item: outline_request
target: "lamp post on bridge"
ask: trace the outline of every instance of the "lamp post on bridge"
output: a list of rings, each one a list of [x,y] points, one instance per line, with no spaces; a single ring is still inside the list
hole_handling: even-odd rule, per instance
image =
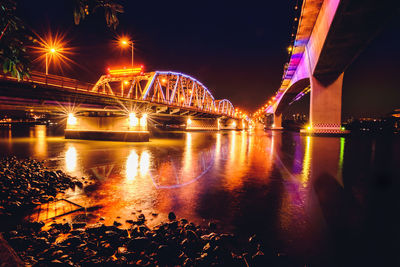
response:
[[[124,37],[120,39],[120,45],[123,47],[130,46],[131,48],[131,64],[133,69],[134,59],[134,42]]]
[[[45,54],[45,65],[46,77],[48,74],[49,60],[48,56],[49,58],[49,53],[50,55],[54,55],[57,52],[59,52],[55,49],[57,48],[52,47],[50,48],[49,48],[47,52]]]

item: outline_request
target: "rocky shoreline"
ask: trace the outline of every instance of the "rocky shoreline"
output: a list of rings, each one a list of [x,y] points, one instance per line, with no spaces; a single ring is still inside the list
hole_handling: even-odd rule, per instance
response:
[[[212,232],[215,225],[211,224],[207,227],[200,227],[184,219],[178,220],[174,219],[150,229],[145,224],[145,219],[141,215],[138,219],[132,222],[132,226],[128,229],[121,229],[115,225],[108,226],[101,223],[90,225],[83,223],[72,224],[66,223],[53,223],[48,231],[41,231],[43,223],[27,223],[18,226],[16,230],[4,233],[4,237],[15,250],[25,263],[36,266],[61,265],[70,266],[105,265],[165,266],[265,266],[267,259],[255,237],[251,237],[245,245],[240,243],[233,234],[219,234]]]
[[[84,185],[77,178],[70,176],[59,170],[53,171],[45,167],[43,162],[37,161],[33,159],[18,159],[15,157],[9,157],[0,160],[0,219],[5,220],[9,217],[15,216],[33,208],[35,206],[55,200],[56,195],[63,192],[69,188],[81,187]]]
[[[125,220],[130,227],[121,228],[121,224],[115,221],[113,225],[105,225],[99,221],[97,224],[88,225],[84,222],[68,222],[58,223],[54,221],[50,226],[43,230],[44,222],[24,222],[15,226],[10,230],[1,229],[4,238],[26,264],[36,266],[60,265],[66,266],[115,265],[155,266],[259,266],[274,265],[282,260],[272,253],[264,254],[259,240],[254,235],[246,242],[241,241],[232,234],[216,233],[217,226],[213,222],[203,227],[190,222],[185,219],[177,220],[176,215],[171,211],[168,216],[168,222],[161,223],[151,229],[146,226],[146,219],[144,214],[139,214],[135,219]],[[76,186],[81,187],[84,185],[79,180],[60,171],[53,171],[46,168],[43,163],[30,159],[21,160],[13,157],[0,160],[0,217],[12,216],[31,209],[36,205],[54,200],[57,194]]]

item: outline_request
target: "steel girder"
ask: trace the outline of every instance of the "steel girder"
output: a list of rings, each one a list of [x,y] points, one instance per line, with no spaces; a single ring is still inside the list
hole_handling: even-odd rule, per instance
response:
[[[185,74],[175,72],[163,71],[157,71],[138,75],[103,75],[93,87],[91,91],[101,94],[105,94],[115,96],[141,101],[163,104],[167,106],[189,108],[208,113],[214,113],[231,117],[234,117],[234,107],[230,101],[226,99],[216,101],[210,91],[199,81]]]
[[[228,116],[232,116],[233,117],[235,113],[235,109],[233,105],[230,101],[226,99],[221,99],[223,100],[216,100],[215,102],[216,108],[217,106],[218,113],[224,114]]]

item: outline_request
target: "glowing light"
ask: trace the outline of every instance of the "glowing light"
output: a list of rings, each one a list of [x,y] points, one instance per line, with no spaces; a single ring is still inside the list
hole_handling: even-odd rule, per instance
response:
[[[234,127],[236,127],[236,122],[234,120],[232,123],[233,128]]]
[[[275,128],[275,124],[272,124],[272,128]]]
[[[345,131],[345,127],[342,126],[341,129],[343,131]]]
[[[150,167],[150,155],[147,151],[143,151],[140,157],[140,172],[141,176],[145,176],[148,172]]]
[[[132,127],[139,125],[138,124],[138,119],[135,114],[136,113],[130,113],[129,116],[129,126]]]
[[[311,125],[309,125],[305,128],[309,131],[311,131],[312,128]]]
[[[133,43],[127,36],[123,36],[119,38],[119,44],[123,47],[125,47],[131,44],[133,44]]]
[[[188,126],[192,124],[192,121],[189,117],[187,120],[187,124]]]
[[[129,81],[125,80],[124,83],[126,85],[130,84],[129,83]]]
[[[167,81],[164,77],[161,81],[164,85]]]
[[[127,180],[134,180],[137,176],[138,174],[139,158],[135,150],[132,150],[129,155],[126,162],[126,176]]]
[[[69,113],[68,115],[67,124],[72,125],[76,125],[77,123],[77,118],[73,115],[75,114]]]
[[[147,124],[147,114],[143,114],[140,120],[140,126],[146,126]]]
[[[311,138],[312,137],[308,136],[306,138],[306,143],[304,156],[303,161],[302,180],[303,187],[304,186],[306,186],[309,178],[311,167],[311,153],[312,147],[311,142]]]
[[[69,66],[69,63],[75,63],[67,56],[73,54],[72,49],[67,47],[68,42],[65,39],[65,35],[57,33],[53,34],[49,32],[46,36],[42,37],[36,34],[37,38],[37,42],[38,46],[32,47],[34,53],[40,54],[34,61],[42,61],[45,65],[46,70],[46,74],[48,74],[48,70],[51,63],[54,63],[59,70],[63,64]]]
[[[70,146],[66,152],[65,156],[66,170],[70,172],[71,172],[75,171],[77,164],[77,154],[76,150],[74,146]]]
[[[128,68],[126,69],[108,69],[110,75],[131,75],[138,74],[142,72],[142,68]]]

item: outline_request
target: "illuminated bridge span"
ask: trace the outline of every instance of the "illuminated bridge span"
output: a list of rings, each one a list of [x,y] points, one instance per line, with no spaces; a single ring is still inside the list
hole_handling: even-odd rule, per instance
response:
[[[28,90],[32,89],[33,96],[27,92],[31,101],[23,104],[30,104],[34,105],[36,97],[47,103],[51,103],[56,99],[60,89],[66,92],[83,94],[89,96],[97,96],[106,97],[110,99],[127,100],[143,103],[147,103],[162,104],[165,110],[168,108],[179,108],[208,114],[233,118],[237,118],[233,104],[228,99],[215,100],[210,91],[199,81],[185,74],[174,72],[159,71],[147,73],[141,72],[141,69],[124,69],[120,70],[111,70],[110,74],[102,76],[96,84],[87,83],[77,80],[55,75],[45,75],[44,73],[33,71],[30,78],[21,81],[17,84],[29,86]],[[12,93],[15,90],[7,92],[3,91],[1,95],[0,105],[5,106],[19,103],[16,98],[20,99],[25,94]],[[53,96],[48,95],[48,89],[43,96],[36,92],[43,88],[54,89]],[[0,77],[2,81],[8,81],[17,82],[17,79],[12,77],[4,75]],[[3,89],[11,89],[3,84]],[[15,99],[8,97],[6,96],[15,96]],[[154,111],[159,114],[160,109]],[[81,103],[83,108],[85,103]]]
[[[0,109],[25,110],[31,110],[50,113],[63,111],[67,117],[66,136],[72,138],[142,141],[148,139],[148,119],[155,121],[157,125],[168,125],[171,121],[176,125],[184,126],[186,130],[206,130],[239,129],[247,128],[248,124],[246,118],[239,117],[232,103],[228,99],[216,100],[208,89],[199,81],[185,74],[166,71],[159,71],[144,73],[140,67],[131,69],[109,70],[109,74],[101,76],[96,84],[86,83],[76,80],[54,75],[48,75],[34,71],[29,79],[18,81],[14,78],[4,75],[0,77]]]
[[[274,120],[274,128],[281,128],[282,116],[283,111],[292,103],[300,98],[306,93],[310,91],[310,124],[307,131],[312,134],[329,134],[342,133],[341,126],[342,87],[344,73],[348,67],[375,36],[388,20],[396,14],[399,4],[388,0],[366,0],[362,1],[342,0],[303,0],[302,8],[294,44],[291,48],[291,58],[285,69],[281,85],[269,104],[263,109],[264,113],[273,114]]]
[[[142,73],[140,69],[123,69],[121,70],[110,70],[110,74],[101,76],[99,80],[90,91],[102,94],[107,94],[124,98],[163,104],[167,107],[169,106],[174,107],[188,108],[200,111],[231,117],[235,117],[235,109],[232,103],[226,99],[216,101],[210,91],[200,82],[192,77],[181,73],[164,71],[159,71],[147,73]]]

